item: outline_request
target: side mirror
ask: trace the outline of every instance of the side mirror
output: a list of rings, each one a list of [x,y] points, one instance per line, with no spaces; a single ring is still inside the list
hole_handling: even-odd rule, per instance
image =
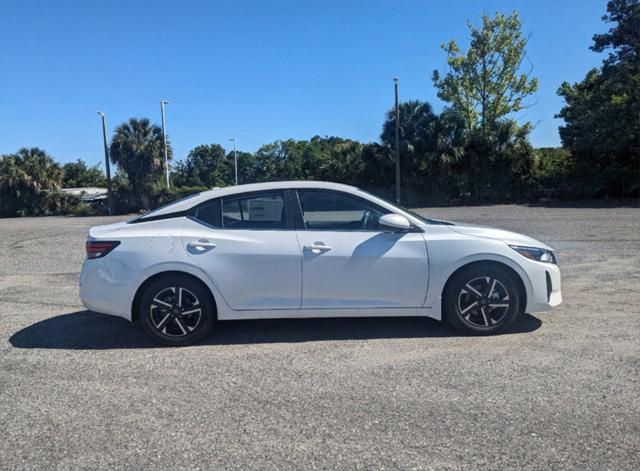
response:
[[[404,216],[397,214],[387,214],[380,217],[379,221],[379,225],[384,228],[388,228],[397,231],[406,231],[411,229],[411,223]]]

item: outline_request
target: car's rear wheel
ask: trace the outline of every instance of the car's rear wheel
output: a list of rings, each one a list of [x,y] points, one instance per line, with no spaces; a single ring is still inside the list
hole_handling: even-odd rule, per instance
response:
[[[167,345],[190,345],[200,340],[211,330],[214,320],[214,307],[207,289],[198,282],[189,278],[176,275],[162,277],[150,283],[143,292],[140,304],[140,318],[146,331],[156,340]]]
[[[518,284],[510,272],[498,266],[488,264],[472,265],[454,275],[453,279],[448,283],[444,294],[443,305],[446,317],[449,323],[463,332],[476,335],[487,335],[499,333],[515,321],[522,309],[522,301]]]

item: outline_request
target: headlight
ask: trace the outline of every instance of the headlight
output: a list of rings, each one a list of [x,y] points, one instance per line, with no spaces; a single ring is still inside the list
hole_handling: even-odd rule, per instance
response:
[[[512,249],[516,251],[525,257],[536,261],[557,264],[555,256],[553,252],[549,250],[539,248],[509,245]]]

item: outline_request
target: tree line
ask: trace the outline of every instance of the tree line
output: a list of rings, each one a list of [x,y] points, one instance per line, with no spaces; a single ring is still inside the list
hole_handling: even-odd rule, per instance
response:
[[[363,143],[346,138],[315,136],[308,140],[279,140],[262,146],[255,152],[237,152],[239,183],[281,180],[328,180],[359,186],[388,197],[394,194],[395,176],[394,129],[399,118],[403,203],[408,204],[456,204],[537,200],[541,198],[637,197],[640,185],[640,0],[611,0],[603,20],[612,26],[607,33],[594,35],[592,51],[608,54],[601,66],[588,72],[584,80],[576,84],[563,83],[558,92],[566,103],[556,116],[565,120],[559,131],[563,147],[534,149],[528,139],[533,125],[516,121],[513,114],[531,105],[539,83],[526,63],[527,36],[523,35],[519,14],[483,16],[480,26],[469,23],[470,43],[465,51],[453,40],[443,45],[447,66],[444,71],[434,70],[432,82],[445,106],[438,115],[427,102],[417,100],[400,103],[398,118],[393,109],[386,113],[379,142]],[[114,206],[119,213],[148,209],[194,192],[234,183],[233,154],[218,144],[198,145],[184,159],[172,165],[170,191],[164,185],[163,131],[147,119],[131,119],[116,128],[110,144],[110,157],[117,170],[114,180]],[[55,214],[87,211],[72,197],[56,192],[62,187],[105,186],[101,168],[88,166],[81,160],[60,166],[45,151],[35,148],[0,157],[0,216]],[[169,159],[174,156],[169,142]]]

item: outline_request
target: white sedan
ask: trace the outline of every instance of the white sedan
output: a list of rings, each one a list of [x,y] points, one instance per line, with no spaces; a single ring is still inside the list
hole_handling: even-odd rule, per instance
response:
[[[560,272],[552,249],[535,239],[507,231],[428,219],[356,188],[335,183],[295,181],[242,185],[199,193],[126,222],[92,227],[86,245],[87,255],[80,278],[80,297],[87,309],[139,321],[153,338],[166,344],[181,345],[197,342],[211,330],[216,320],[270,318],[396,316],[423,316],[446,320],[466,334],[494,334],[508,327],[522,312],[546,311],[562,302]]]

